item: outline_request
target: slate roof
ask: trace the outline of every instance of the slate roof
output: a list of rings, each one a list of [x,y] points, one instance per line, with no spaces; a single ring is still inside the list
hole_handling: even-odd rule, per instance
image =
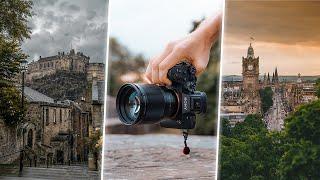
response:
[[[54,99],[51,98],[33,89],[29,87],[24,87],[24,94],[26,98],[29,102],[41,102],[50,103],[54,103]]]

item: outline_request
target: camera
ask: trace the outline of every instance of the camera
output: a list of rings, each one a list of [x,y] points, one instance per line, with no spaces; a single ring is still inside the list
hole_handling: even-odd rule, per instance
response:
[[[173,83],[169,86],[160,86],[153,84],[145,84],[129,83],[125,84],[119,89],[116,100],[116,108],[120,119],[125,125],[146,124],[160,123],[160,126],[167,128],[184,129],[194,129],[196,122],[196,114],[202,114],[206,113],[207,103],[207,95],[203,92],[195,91],[197,78],[195,77],[196,69],[189,63],[184,62],[177,64],[169,70],[167,76]]]

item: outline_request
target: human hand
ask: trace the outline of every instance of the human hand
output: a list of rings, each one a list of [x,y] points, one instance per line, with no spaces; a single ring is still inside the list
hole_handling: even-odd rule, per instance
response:
[[[219,14],[203,21],[197,29],[185,37],[179,40],[170,42],[166,47],[162,53],[155,57],[150,60],[145,74],[145,79],[146,83],[171,85],[171,81],[167,77],[167,73],[170,68],[182,61],[187,61],[193,65],[196,69],[196,75],[198,75],[204,71],[207,66],[209,59],[209,55],[211,47],[213,43],[218,37],[221,24],[221,12]]]

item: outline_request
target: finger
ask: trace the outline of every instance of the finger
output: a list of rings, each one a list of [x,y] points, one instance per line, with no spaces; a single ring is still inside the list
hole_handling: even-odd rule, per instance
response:
[[[168,70],[178,63],[179,61],[183,59],[178,51],[175,51],[171,53],[159,64],[159,77],[160,81],[166,84],[167,85],[171,85],[172,82],[169,80],[167,76]]]
[[[196,71],[196,76],[199,76],[206,68],[208,64],[209,58],[209,56],[204,56],[206,57],[203,57],[194,61],[193,62],[193,66],[195,67]]]
[[[157,61],[153,61],[151,65],[152,71],[152,82],[155,84],[159,83],[159,70],[158,66],[159,62]]]
[[[143,82],[147,83],[148,84],[152,84],[152,82],[146,75],[145,73],[144,75],[142,75]]]
[[[152,77],[151,62],[153,61],[149,61],[145,74],[144,73],[143,78],[144,82],[151,84],[152,82]]]
[[[151,71],[152,77],[152,79],[151,77],[153,83],[157,84],[161,84],[162,83],[159,78],[159,64],[171,53],[174,46],[174,42],[170,43],[169,43],[161,54],[154,59],[151,65],[152,73]]]

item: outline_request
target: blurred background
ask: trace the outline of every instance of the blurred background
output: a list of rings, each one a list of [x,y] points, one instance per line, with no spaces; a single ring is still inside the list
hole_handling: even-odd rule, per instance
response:
[[[182,154],[183,142],[183,137],[180,130],[161,128],[159,124],[149,125],[126,126],[121,123],[116,112],[116,96],[119,89],[125,82],[136,83],[142,82],[142,76],[150,59],[160,53],[168,42],[181,38],[195,30],[202,20],[217,13],[222,10],[222,1],[218,0],[188,1],[179,0],[173,1],[152,1],[142,0],[130,1],[119,0],[110,2],[109,23],[110,29],[108,71],[106,132],[105,139],[105,178],[125,178],[129,176],[135,179],[143,179],[147,177],[158,178],[214,177],[216,137],[218,86],[219,78],[220,40],[214,43],[211,51],[209,64],[206,71],[198,78],[197,90],[206,92],[208,97],[208,110],[205,116],[197,117],[197,123],[188,140],[188,144],[191,149],[191,154],[187,156]],[[196,161],[197,167],[193,166]]]
[[[131,2],[120,1],[112,2],[110,10],[110,40],[108,78],[108,89],[109,101],[113,102],[118,91],[122,84],[129,82],[142,82],[142,76],[150,58],[160,53],[168,42],[181,38],[194,30],[204,18],[214,14],[221,10],[221,1],[202,1],[197,3],[193,2],[175,1],[156,1],[152,3],[142,0]],[[216,135],[216,116],[217,92],[220,50],[220,41],[216,41],[211,51],[209,64],[207,70],[198,79],[197,90],[206,92],[208,96],[208,112],[205,117],[198,117],[196,129],[192,132],[195,134],[208,135]],[[115,103],[109,103],[108,117],[116,117],[115,107]],[[136,132],[132,131],[126,133],[138,133],[144,129],[139,127]],[[108,129],[113,133],[119,132],[112,129]],[[132,126],[127,128],[132,130]]]

